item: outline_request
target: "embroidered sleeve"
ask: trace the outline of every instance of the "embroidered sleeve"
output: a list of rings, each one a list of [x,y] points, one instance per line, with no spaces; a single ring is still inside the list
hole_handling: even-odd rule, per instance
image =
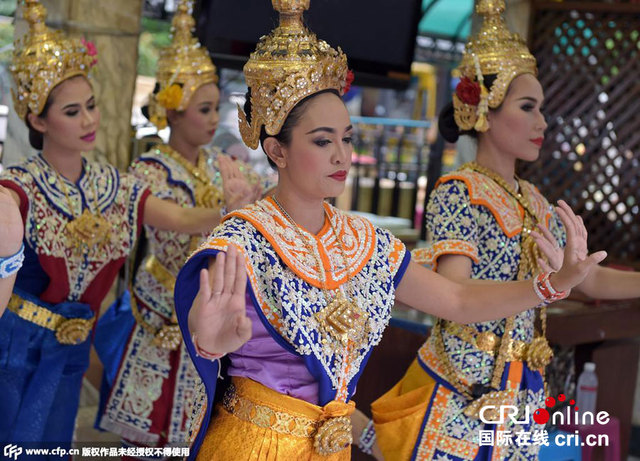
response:
[[[394,280],[394,283],[397,288],[411,259],[411,253],[407,251],[403,242],[397,238],[389,231],[380,228],[376,228],[377,239],[383,243],[386,247],[390,273]]]
[[[127,194],[126,198],[127,204],[127,217],[130,227],[133,231],[129,238],[132,246],[140,233],[144,220],[144,206],[148,197],[151,193],[148,186],[133,175],[124,173],[126,174],[120,174],[120,182],[122,190]]]
[[[154,196],[163,199],[173,199],[173,193],[167,183],[167,172],[166,168],[156,161],[147,161],[143,159],[138,159],[133,162],[129,168],[129,173],[145,184]]]
[[[478,225],[473,214],[468,191],[464,182],[455,180],[439,185],[434,191],[427,208],[427,229],[430,245],[429,249],[416,252],[415,257],[418,262],[423,260],[423,255],[428,254],[434,266],[440,256],[448,254],[455,254],[467,256],[478,263]]]

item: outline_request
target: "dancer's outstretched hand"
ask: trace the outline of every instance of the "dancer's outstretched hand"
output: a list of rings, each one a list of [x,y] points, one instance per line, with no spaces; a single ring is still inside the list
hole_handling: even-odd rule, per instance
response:
[[[10,190],[0,186],[0,257],[6,257],[11,256],[18,252],[21,246],[24,232],[24,226],[18,205],[9,191]]]
[[[539,266],[543,272],[556,272],[562,267],[564,256],[563,248],[561,248],[557,240],[550,230],[541,224],[536,225],[540,231],[532,231],[531,234],[538,247],[548,260],[538,257],[538,262]]]
[[[200,287],[189,315],[189,328],[192,334],[196,335],[198,347],[205,351],[213,354],[234,352],[251,338],[251,322],[246,315],[246,301],[245,297],[247,278],[244,258],[234,245],[229,245],[226,254],[221,252],[217,256],[214,265],[209,269],[202,269],[200,276]]]
[[[581,218],[575,215],[566,202],[559,200],[559,205],[556,210],[562,221],[565,227],[567,236],[567,244],[564,250],[564,259],[561,269],[555,274],[551,275],[551,283],[555,289],[563,291],[569,290],[579,284],[585,279],[592,267],[604,260],[607,255],[605,251],[599,251],[590,255],[588,254],[587,243],[587,231]]]

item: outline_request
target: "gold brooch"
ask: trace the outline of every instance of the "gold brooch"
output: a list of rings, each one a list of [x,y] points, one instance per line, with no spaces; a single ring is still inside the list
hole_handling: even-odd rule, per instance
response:
[[[314,448],[317,453],[321,455],[328,455],[340,452],[349,446],[353,441],[351,423],[350,418],[345,416],[331,418],[322,423],[314,437]]]
[[[81,344],[87,339],[92,327],[92,321],[85,319],[74,318],[63,321],[55,330],[56,339],[60,344],[73,345]]]
[[[88,209],[84,209],[83,213],[77,218],[67,223],[65,229],[69,237],[75,244],[76,248],[83,244],[90,248],[103,243],[109,237],[110,231],[110,226],[108,221],[101,216],[91,213]]]

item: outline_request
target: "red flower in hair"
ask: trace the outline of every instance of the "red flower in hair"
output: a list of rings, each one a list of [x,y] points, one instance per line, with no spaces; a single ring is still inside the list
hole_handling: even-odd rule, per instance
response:
[[[86,40],[85,38],[81,38],[81,43],[85,46],[87,53],[88,56],[97,56],[97,48],[95,44],[91,41]],[[91,66],[95,65],[97,62],[97,58],[92,61]]]
[[[467,77],[462,77],[455,90],[457,97],[464,103],[470,105],[476,106],[480,103],[481,90],[480,85],[476,82]]]
[[[352,70],[348,70],[345,83],[344,92],[343,94],[345,94],[350,90],[352,82],[353,82],[355,77],[353,72]]]

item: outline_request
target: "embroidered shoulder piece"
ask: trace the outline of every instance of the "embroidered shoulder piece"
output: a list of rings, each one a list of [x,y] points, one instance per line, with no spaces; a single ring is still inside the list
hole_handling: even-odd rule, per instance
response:
[[[325,203],[328,218],[331,222],[326,221],[318,236],[301,229],[306,241],[301,240],[300,234],[278,209],[273,200],[269,198],[230,214],[229,217],[237,216],[251,223],[272,245],[279,256],[294,273],[315,287],[321,288],[322,284],[318,272],[318,261],[322,261],[324,271],[326,275],[326,288],[335,289],[345,282],[349,275],[354,276],[362,270],[372,256],[376,242],[375,228],[369,221],[360,217],[347,215]],[[340,237],[348,264],[348,270],[344,263],[340,246],[332,231],[332,225]]]
[[[210,249],[224,251],[233,243],[242,251],[247,261],[247,272],[256,306],[275,331],[289,344],[294,351],[314,363],[309,370],[321,370],[339,400],[347,400],[352,381],[358,374],[363,361],[372,347],[379,343],[383,331],[388,323],[395,296],[394,280],[405,260],[406,251],[403,244],[387,231],[378,229],[362,218],[352,219],[328,205],[327,211],[345,244],[352,279],[348,283],[341,253],[328,223],[319,235],[316,248],[322,256],[328,278],[349,300],[355,303],[366,318],[364,334],[345,350],[344,345],[335,340],[318,314],[330,304],[333,294],[319,288],[316,264],[311,256],[304,251],[307,246],[299,242],[295,232],[268,198],[227,217],[198,251]]]
[[[81,214],[83,205],[95,211],[103,212],[113,203],[117,196],[120,183],[120,177],[116,167],[83,160],[84,171],[78,182],[79,187],[75,187],[73,183],[59,176],[40,154],[32,157],[22,164],[9,168],[4,176],[23,184],[34,183],[52,207],[70,219]],[[65,192],[60,180],[66,181],[69,200],[65,197]],[[73,210],[68,209],[70,200],[77,208]]]
[[[481,173],[465,169],[456,171],[441,177],[436,183],[436,187],[453,180],[463,181],[468,189],[470,202],[475,205],[482,205],[489,209],[506,235],[511,238],[521,232],[524,215],[524,210],[510,194],[494,181]],[[531,192],[531,199],[534,210],[540,222],[547,223],[550,217],[549,205],[533,185],[525,181],[520,181],[522,187],[527,187]]]

